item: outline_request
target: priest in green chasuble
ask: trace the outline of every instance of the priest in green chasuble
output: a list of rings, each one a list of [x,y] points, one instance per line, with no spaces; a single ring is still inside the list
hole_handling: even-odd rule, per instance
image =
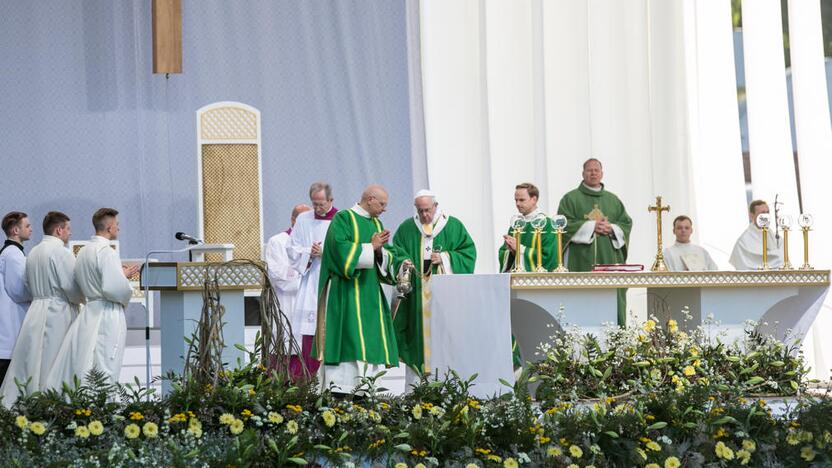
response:
[[[591,271],[596,264],[626,264],[628,240],[633,222],[618,197],[607,190],[602,182],[603,174],[602,164],[599,160],[592,158],[584,162],[581,185],[564,195],[559,204],[558,213],[567,217],[567,224],[564,240],[566,244],[566,263],[569,270],[574,272]],[[623,327],[626,323],[626,289],[618,289],[618,324]]]
[[[414,203],[416,215],[405,220],[396,231],[393,240],[394,246],[421,267],[419,273],[411,276],[412,292],[398,304],[394,322],[400,359],[408,365],[406,382],[415,382],[419,375],[430,371],[430,298],[430,279],[433,275],[448,274],[473,273],[476,260],[476,249],[473,241],[463,224],[457,218],[448,215],[441,210],[434,194],[428,190],[420,190],[415,196]],[[420,371],[415,373],[411,369]]]
[[[516,186],[514,195],[516,208],[526,222],[521,235],[519,248],[520,256],[518,260],[526,272],[534,272],[538,266],[538,258],[546,271],[551,271],[558,267],[556,241],[551,220],[547,217],[546,222],[539,240],[534,234],[535,231],[531,224],[532,219],[544,213],[538,208],[539,190],[533,183],[522,183]],[[508,233],[502,237],[504,241],[498,252],[498,257],[500,272],[508,272],[512,270],[517,252],[516,240],[512,226],[509,226]]]
[[[394,284],[398,270],[413,265],[395,247],[389,244],[390,232],[384,229],[379,217],[386,209],[388,198],[386,190],[381,185],[370,185],[362,194],[361,201],[349,209],[336,212],[328,229],[321,259],[317,329],[315,345],[318,358],[321,362],[321,382],[324,388],[332,387],[335,392],[348,393],[359,383],[362,377],[374,375],[385,368],[398,365],[399,355],[393,324],[387,299],[382,288],[382,283]]]

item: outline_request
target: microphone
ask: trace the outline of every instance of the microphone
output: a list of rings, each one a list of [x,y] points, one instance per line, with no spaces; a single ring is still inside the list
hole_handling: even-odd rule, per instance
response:
[[[178,232],[174,235],[177,240],[186,241],[193,245],[199,244],[203,244],[204,242],[203,240],[189,235],[182,232]]]
[[[780,239],[779,218],[780,220],[779,213],[779,205],[782,205],[783,203],[778,201],[779,194],[776,194],[774,204],[775,230],[775,234],[776,244],[779,249],[780,243]]]

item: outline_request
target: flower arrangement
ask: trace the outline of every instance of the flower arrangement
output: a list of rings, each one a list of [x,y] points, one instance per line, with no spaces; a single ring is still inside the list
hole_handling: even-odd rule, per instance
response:
[[[15,460],[20,465],[97,466],[293,466],[317,463],[332,466],[357,466],[377,463],[391,467],[505,467],[534,466],[575,467],[635,466],[672,468],[708,466],[829,466],[832,462],[832,399],[805,393],[803,361],[791,346],[748,333],[743,347],[726,346],[695,331],[681,336],[680,326],[654,320],[635,330],[610,330],[605,347],[594,337],[583,337],[567,347],[564,334],[541,346],[541,360],[529,364],[516,383],[503,394],[483,399],[471,395],[477,376],[463,378],[453,372],[425,377],[404,396],[392,396],[378,385],[381,374],[367,378],[351,395],[337,395],[312,383],[293,384],[255,362],[238,369],[226,370],[210,385],[191,378],[172,376],[172,392],[160,398],[138,385],[112,385],[97,371],[63,389],[24,396],[9,410],[0,407],[0,459]],[[775,411],[757,392],[793,396],[786,410]]]

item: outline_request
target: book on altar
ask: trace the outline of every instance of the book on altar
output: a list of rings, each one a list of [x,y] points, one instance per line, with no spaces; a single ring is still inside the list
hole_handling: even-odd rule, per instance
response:
[[[644,270],[644,265],[638,264],[598,264],[593,267],[593,272],[636,272]]]

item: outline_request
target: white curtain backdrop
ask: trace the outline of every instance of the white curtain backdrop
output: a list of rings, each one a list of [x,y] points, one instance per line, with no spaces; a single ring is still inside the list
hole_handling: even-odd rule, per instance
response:
[[[814,215],[815,221],[811,235],[810,259],[817,267],[828,268],[832,262],[832,248],[827,241],[832,233],[832,220],[828,206],[832,196],[832,188],[826,180],[832,169],[832,135],[830,124],[821,24],[820,4],[818,0],[789,0],[789,10],[790,50],[796,139],[800,172],[802,202],[804,211]],[[832,333],[832,297],[827,297],[815,323],[808,333],[804,346],[804,352],[817,377],[824,380],[829,380],[832,363],[832,348],[829,344]],[[802,256],[796,255],[792,263],[802,264]],[[798,246],[802,246],[802,242],[794,242]]]
[[[420,21],[425,127],[429,182],[446,210],[463,218],[478,245],[478,272],[495,272],[497,249],[514,209],[513,186],[527,180],[541,187],[541,208],[552,215],[562,195],[579,184],[582,161],[597,156],[604,163],[606,187],[622,199],[634,221],[628,261],[650,265],[655,255],[655,217],[646,210],[658,194],[673,208],[665,223],[664,241],[673,242],[669,220],[680,213],[693,216],[707,246],[717,247],[716,258],[724,262],[737,235],[744,228],[745,210],[736,100],[723,105],[725,95],[735,96],[729,0],[710,1],[723,9],[700,2],[688,9],[682,1],[557,0],[441,2],[422,0]],[[643,310],[644,299],[633,297],[630,309]],[[707,169],[712,161],[721,161],[719,175]],[[688,24],[691,17],[705,16],[695,29]],[[706,209],[710,214],[699,219],[699,212]],[[704,32],[713,25],[717,34]]]

